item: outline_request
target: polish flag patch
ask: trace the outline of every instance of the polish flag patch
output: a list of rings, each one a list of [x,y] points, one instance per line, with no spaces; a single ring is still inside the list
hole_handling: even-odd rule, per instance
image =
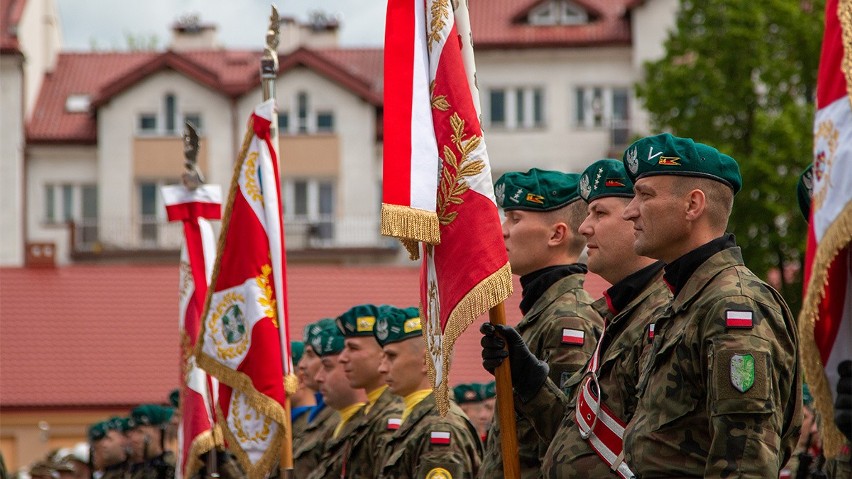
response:
[[[387,422],[387,430],[397,430],[401,427],[402,420],[401,418],[389,418]]]
[[[729,328],[743,328],[748,329],[753,327],[753,311],[740,311],[728,310],[726,313],[726,326]]]
[[[562,333],[562,344],[582,345],[584,342],[584,332],[580,330],[571,329],[567,328],[563,328]]]
[[[449,445],[451,436],[450,432],[437,431],[431,432],[430,441],[431,444],[445,445]]]
[[[650,323],[652,324],[649,324],[648,334],[648,338],[652,340],[653,340],[655,332],[655,323]]]

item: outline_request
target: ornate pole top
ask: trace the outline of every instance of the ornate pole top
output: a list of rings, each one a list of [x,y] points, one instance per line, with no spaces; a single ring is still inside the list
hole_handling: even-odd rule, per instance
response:
[[[279,35],[280,21],[278,12],[276,7],[272,4],[271,8],[270,23],[266,35],[266,44],[262,60],[264,63],[268,62],[272,62],[273,66],[273,71],[277,73],[278,69],[278,57],[277,50],[279,43]]]
[[[182,183],[189,189],[194,189],[204,183],[204,178],[197,166],[197,157],[199,146],[199,137],[193,125],[189,122],[185,122],[185,128],[183,138],[185,162],[185,171],[182,175]]]

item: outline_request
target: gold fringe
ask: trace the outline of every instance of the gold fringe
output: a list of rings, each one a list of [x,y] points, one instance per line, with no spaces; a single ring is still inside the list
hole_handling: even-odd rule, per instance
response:
[[[838,3],[837,12],[842,34],[842,44],[844,47],[844,53],[841,64],[841,70],[845,77],[847,89],[847,96],[850,102],[850,107],[852,107],[852,48],[848,47],[852,44],[852,1],[848,0],[840,0]]]
[[[203,432],[196,437],[191,444],[187,462],[183,476],[185,478],[192,478],[205,463],[200,458],[201,455],[205,454],[217,446],[223,445],[216,442],[214,435],[211,430]]]
[[[451,356],[455,342],[466,329],[480,316],[499,303],[505,301],[513,292],[511,267],[507,263],[483,280],[468,292],[456,306],[451,313],[445,327],[442,342],[442,360],[443,372],[440,385],[435,392],[436,405],[442,417],[448,412],[450,405],[448,379]],[[430,360],[428,364],[428,374],[433,386],[436,382],[436,370],[430,354]]]
[[[278,454],[281,448],[283,425],[279,424],[279,431],[273,438],[269,446],[256,464],[252,465],[247,453],[240,447],[237,439],[228,427],[222,427],[221,431],[229,446],[229,450],[235,455],[238,461],[242,466],[248,479],[265,479],[271,472],[273,467],[277,464],[278,458]],[[220,407],[217,404],[216,409],[217,421],[222,424],[227,424]]]
[[[418,241],[434,245],[440,244],[440,228],[437,213],[433,211],[420,210],[415,208],[392,204],[382,203],[381,212],[381,235],[399,238],[409,253],[410,258],[414,260],[419,259],[419,252]]]
[[[816,408],[819,413],[819,428],[822,434],[824,455],[828,459],[832,459],[839,454],[846,439],[835,425],[831,389],[814,338],[814,328],[819,312],[819,306],[824,297],[828,280],[827,273],[830,265],[837,255],[844,247],[849,246],[852,235],[852,203],[847,203],[842,212],[828,229],[819,244],[812,267],[812,273],[799,319],[800,353],[806,381],[812,394]]]

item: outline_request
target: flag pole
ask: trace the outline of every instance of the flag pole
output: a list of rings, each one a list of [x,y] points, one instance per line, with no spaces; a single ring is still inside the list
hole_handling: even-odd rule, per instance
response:
[[[266,33],[266,42],[260,68],[262,96],[263,101],[275,98],[275,84],[279,66],[277,49],[279,41],[279,32],[280,26],[279,15],[276,7],[272,4],[269,27]],[[290,420],[291,407],[290,396],[293,392],[286,387],[287,383],[286,377],[292,374],[292,367],[289,356],[286,352],[289,345],[281,342],[284,376],[286,397],[285,402],[285,429],[280,452],[280,477],[284,479],[292,478],[293,468],[292,427]],[[278,122],[277,115],[273,115],[271,119],[270,136],[271,143],[276,150],[278,149]],[[285,327],[285,322],[280,320],[279,327]],[[279,303],[285,298],[278,298]],[[280,155],[276,155],[279,161],[280,163]]]
[[[520,472],[516,426],[515,419],[513,389],[511,376],[510,361],[508,357],[495,370],[497,401],[497,412],[499,424],[504,476],[507,479],[516,479],[520,477]],[[506,325],[504,302],[501,302],[489,310],[489,323],[496,325]]]

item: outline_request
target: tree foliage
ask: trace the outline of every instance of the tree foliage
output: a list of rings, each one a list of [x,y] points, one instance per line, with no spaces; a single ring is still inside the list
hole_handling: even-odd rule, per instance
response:
[[[736,198],[729,228],[736,235],[747,265],[760,276],[766,278],[771,269],[783,271],[791,265],[801,264],[806,236],[806,225],[797,206],[795,189],[799,174],[812,160],[814,100],[823,22],[824,0],[682,0],[675,30],[669,34],[664,58],[644,64],[645,76],[637,87],[637,93],[649,112],[655,128],[672,132],[713,146],[737,159],[743,176],[743,188]],[[795,311],[801,303],[801,272],[790,282],[781,275],[781,291]]]

